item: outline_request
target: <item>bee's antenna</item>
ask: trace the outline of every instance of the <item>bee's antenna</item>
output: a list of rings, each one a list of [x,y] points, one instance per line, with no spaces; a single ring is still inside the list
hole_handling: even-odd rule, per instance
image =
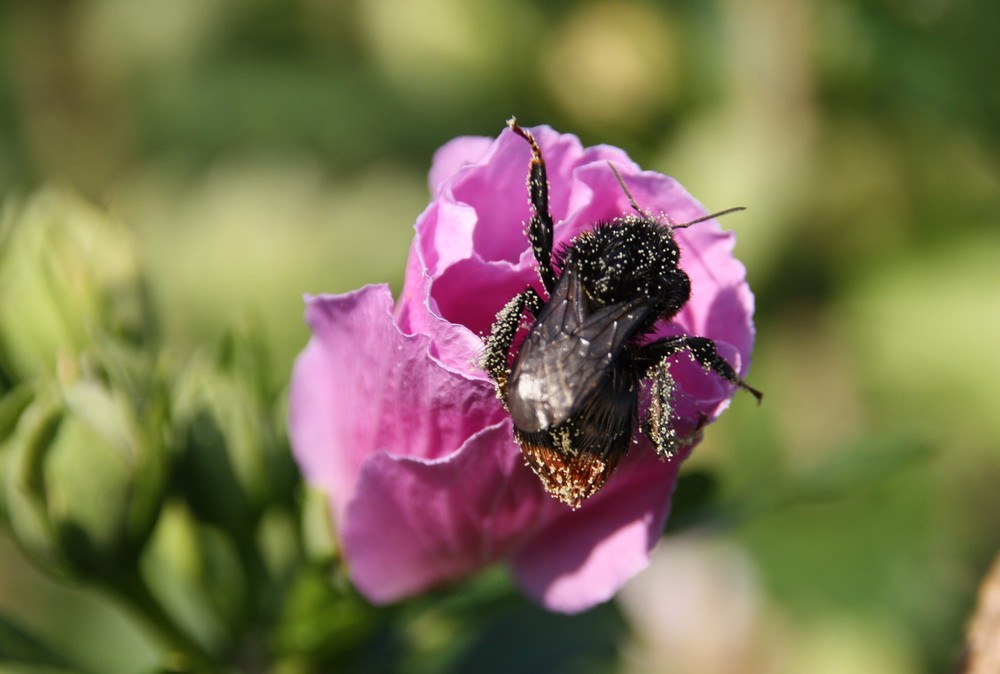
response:
[[[649,218],[650,214],[647,212],[640,209],[619,172],[613,163],[609,161],[608,164],[612,171],[617,181],[621,187],[629,202],[632,209],[642,216]]]
[[[672,229],[685,228],[698,223],[713,219],[720,216],[735,212],[746,210],[745,207],[740,206],[738,207],[733,207],[709,214],[684,223],[671,225]]]
[[[613,163],[609,161],[608,163],[617,181],[621,187],[629,202],[632,209],[644,217],[648,218],[652,217],[649,212],[640,209],[630,191],[625,183],[623,178]],[[733,207],[724,210],[709,214],[681,224],[670,224],[671,229],[685,228],[698,223],[713,219],[720,216],[739,211],[745,210],[745,207]]]

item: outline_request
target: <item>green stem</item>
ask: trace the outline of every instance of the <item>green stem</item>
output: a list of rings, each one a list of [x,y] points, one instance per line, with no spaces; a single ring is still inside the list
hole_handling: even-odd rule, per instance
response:
[[[195,674],[209,674],[219,671],[220,667],[202,646],[180,628],[158,601],[137,569],[133,567],[109,580],[105,586],[126,608],[141,619],[165,649],[171,671],[188,672]]]

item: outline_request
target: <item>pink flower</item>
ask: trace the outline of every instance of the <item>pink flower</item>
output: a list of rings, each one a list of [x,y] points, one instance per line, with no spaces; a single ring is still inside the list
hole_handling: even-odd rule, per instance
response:
[[[387,603],[469,575],[495,562],[505,562],[522,591],[551,610],[576,613],[610,598],[628,579],[648,565],[650,552],[665,524],[680,459],[662,462],[642,436],[601,491],[575,511],[548,496],[521,457],[509,420],[488,377],[476,364],[497,311],[515,294],[539,282],[523,224],[530,217],[525,186],[530,148],[507,129],[497,138],[458,138],[438,150],[429,178],[434,199],[418,219],[402,292],[395,306],[387,286],[369,286],[344,295],[308,297],[306,317],[314,335],[296,363],[291,381],[289,423],[293,451],[307,481],[327,491],[337,535],[354,584],[373,603]],[[540,127],[533,129],[547,162],[556,243],[565,242],[597,221],[628,213],[628,200],[607,164],[612,160],[642,208],[683,223],[706,212],[672,178],[640,170],[621,150],[607,146],[582,148],[577,138]],[[753,339],[753,302],[742,265],[732,257],[733,237],[712,221],[675,232],[682,251],[681,265],[692,279],[692,299],[662,333],[685,332],[715,339],[721,354],[741,372],[746,369]],[[694,432],[700,419],[711,421],[727,406],[733,387],[681,356],[671,367],[679,389],[675,399],[681,433]]]

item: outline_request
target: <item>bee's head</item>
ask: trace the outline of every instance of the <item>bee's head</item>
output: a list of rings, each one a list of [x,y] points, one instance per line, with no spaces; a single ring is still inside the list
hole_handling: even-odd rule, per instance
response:
[[[582,285],[593,308],[632,301],[638,298],[648,298],[655,308],[655,314],[674,313],[686,302],[690,294],[690,282],[687,276],[678,266],[680,251],[670,228],[646,216],[631,215],[602,223],[576,237],[562,252],[563,266],[573,265],[579,273]]]

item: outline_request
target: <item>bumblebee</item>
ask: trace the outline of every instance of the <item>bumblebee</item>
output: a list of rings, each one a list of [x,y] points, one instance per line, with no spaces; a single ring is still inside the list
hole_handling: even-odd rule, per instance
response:
[[[531,286],[511,299],[495,318],[480,364],[496,384],[498,395],[512,417],[515,436],[527,464],[536,474],[549,494],[575,509],[602,487],[628,449],[638,428],[651,439],[659,456],[670,459],[687,438],[678,436],[670,415],[675,385],[667,363],[674,354],[686,349],[701,366],[761,399],[762,393],[748,385],[719,354],[712,339],[682,334],[646,342],[658,321],[672,319],[690,299],[690,277],[679,267],[680,253],[673,231],[740,209],[729,209],[680,224],[666,224],[639,209],[613,164],[609,165],[631,203],[634,213],[597,223],[554,253],[545,161],[534,136],[511,119],[507,126],[529,144],[531,152],[527,184],[532,214],[526,230],[548,302]],[[509,366],[511,350],[526,311],[535,319]],[[641,382],[651,379],[650,407],[640,425],[639,397]]]

